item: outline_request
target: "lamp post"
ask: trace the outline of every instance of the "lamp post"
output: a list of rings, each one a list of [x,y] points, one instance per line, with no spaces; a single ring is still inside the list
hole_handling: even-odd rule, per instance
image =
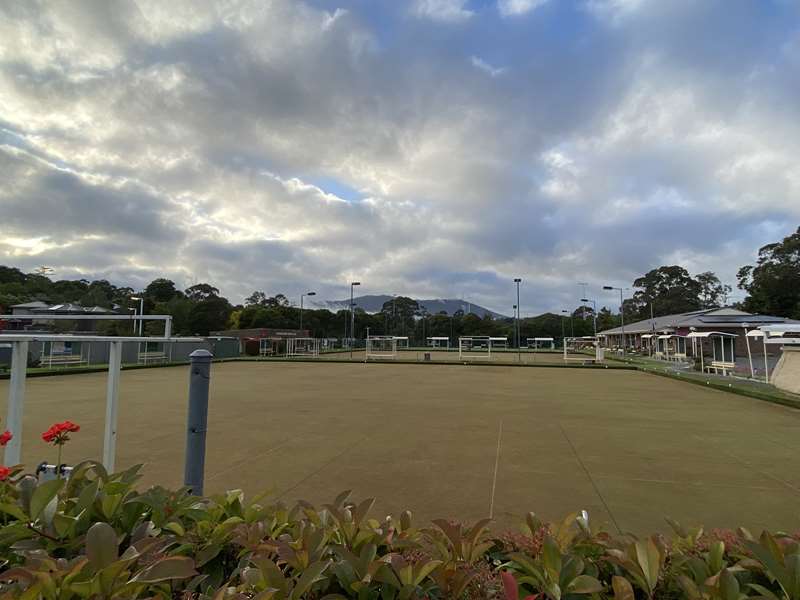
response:
[[[299,328],[302,332],[303,326],[303,298],[306,296],[312,296],[316,295],[316,292],[312,291],[300,295],[300,324]]]
[[[518,352],[518,362],[521,361],[520,346],[520,325],[519,321],[520,313],[520,284],[522,280],[521,278],[515,278],[514,281],[516,284],[517,299],[517,303],[515,306],[516,311],[515,314],[516,343]]]
[[[593,325],[594,337],[597,337],[597,325],[596,318],[597,314],[596,305],[596,301],[592,299],[591,300],[587,298],[582,298],[580,302],[591,302],[593,306]]]
[[[569,312],[568,310],[564,309],[561,310],[562,316],[561,322],[562,328],[562,347],[564,348],[566,347],[565,334],[565,318],[564,314],[568,314]]]
[[[144,297],[137,297],[133,296],[129,299],[136,301],[140,301],[139,317],[143,316],[143,309]],[[142,334],[143,319],[139,318],[139,322],[138,330],[138,334],[141,338]]]
[[[621,288],[605,285],[607,286],[603,286],[603,290],[618,290],[620,293],[620,312],[621,322],[622,340],[622,344],[623,358],[626,353],[626,345],[627,345],[625,332],[624,315],[624,307],[623,292],[629,288]]]
[[[351,314],[350,349],[350,358],[353,359],[353,343],[355,338],[354,321],[354,287],[362,284],[359,282],[351,282],[350,286],[351,288],[350,308]]]

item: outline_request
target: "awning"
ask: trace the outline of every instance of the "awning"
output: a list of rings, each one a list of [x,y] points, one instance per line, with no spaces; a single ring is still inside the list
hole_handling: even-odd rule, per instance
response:
[[[783,323],[785,324],[769,325],[758,327],[761,331],[766,332],[771,336],[776,336],[783,335],[787,333],[800,333],[800,323]]]
[[[720,337],[730,337],[734,338],[738,335],[724,332],[716,332],[712,331],[710,332],[693,332],[689,333],[686,337],[691,338],[697,338]]]

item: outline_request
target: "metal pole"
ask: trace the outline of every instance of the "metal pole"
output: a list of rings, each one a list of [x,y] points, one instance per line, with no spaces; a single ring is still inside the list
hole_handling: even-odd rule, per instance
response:
[[[115,465],[116,439],[117,435],[119,381],[121,369],[122,347],[122,342],[110,342],[109,358],[104,437],[103,454],[103,465],[109,473],[114,473]]]
[[[299,328],[302,332],[303,312],[303,302],[304,294],[300,294],[300,324]]]
[[[143,331],[143,323],[144,321],[141,317],[139,320],[139,330],[138,332],[140,337],[142,337]],[[140,317],[144,316],[143,315],[144,297],[143,295],[140,299]]]
[[[21,462],[22,428],[23,422],[23,414],[29,342],[25,341],[12,342],[12,352],[8,406],[6,423],[13,436],[6,446],[4,456],[4,464],[8,467],[15,466]]]
[[[763,340],[764,357],[765,371],[765,384],[769,384],[770,381],[769,376],[769,371],[767,349],[767,335],[768,335],[766,331],[764,331]]]
[[[621,322],[622,338],[623,338],[622,342],[623,358],[626,353],[626,340],[624,318],[624,309],[623,290],[624,289],[620,288],[620,310]]]
[[[190,488],[191,493],[197,495],[203,495],[204,473],[210,374],[211,361],[213,356],[208,350],[198,349],[191,353],[189,396],[189,405],[187,421],[186,448],[184,479],[184,485]]]
[[[749,365],[751,374],[751,378],[754,378],[754,370],[751,351],[749,343],[749,339],[747,327],[745,326],[744,331],[745,329],[745,336],[746,344],[748,355]]]
[[[520,318],[521,314],[520,303],[520,281],[517,281],[517,340],[518,358],[518,362],[521,362],[520,335]]]
[[[351,282],[351,296],[350,300],[351,322],[351,329],[350,336],[351,334],[350,351],[350,357],[352,361],[353,355],[353,345],[355,337],[354,322],[353,292],[354,288],[353,284]]]

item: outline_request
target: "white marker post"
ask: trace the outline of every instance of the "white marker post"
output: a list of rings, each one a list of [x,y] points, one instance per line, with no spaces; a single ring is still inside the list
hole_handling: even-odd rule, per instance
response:
[[[5,466],[10,467],[21,463],[21,454],[23,413],[27,368],[27,362],[29,345],[28,341],[13,341],[12,346],[12,357],[6,426],[13,436],[5,448],[4,459]]]
[[[110,347],[107,387],[103,455],[103,465],[110,474],[114,472],[115,464],[118,412],[119,381],[121,372],[122,342],[112,341]]]

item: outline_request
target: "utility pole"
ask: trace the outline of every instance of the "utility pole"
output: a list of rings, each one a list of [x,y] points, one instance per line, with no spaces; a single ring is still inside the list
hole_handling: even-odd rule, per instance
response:
[[[627,342],[625,333],[624,312],[624,305],[623,292],[628,290],[628,288],[620,288],[612,286],[603,286],[603,290],[618,290],[620,293],[620,312],[621,322],[622,342],[623,358],[626,354],[626,350]]]
[[[517,303],[515,306],[516,311],[515,316],[516,342],[518,352],[518,362],[521,362],[520,335],[520,284],[522,280],[521,278],[515,278],[514,281],[516,283],[517,299]]]
[[[316,292],[312,291],[300,295],[300,324],[299,329],[302,330],[303,328],[303,300],[304,296],[312,296],[316,295]]]
[[[359,282],[351,282],[350,286],[351,290],[350,307],[351,315],[350,348],[350,358],[353,359],[353,344],[355,340],[354,315],[354,287],[362,284]]]

